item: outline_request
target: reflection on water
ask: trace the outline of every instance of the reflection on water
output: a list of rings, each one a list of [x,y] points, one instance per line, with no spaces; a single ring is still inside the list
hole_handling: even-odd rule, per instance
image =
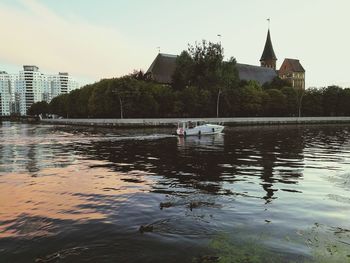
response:
[[[163,262],[164,256],[172,262],[200,260],[208,254],[218,252],[209,245],[223,232],[228,239],[235,238],[235,242],[256,240],[271,253],[286,261],[304,260],[313,256],[312,245],[304,233],[317,226],[323,237],[330,231],[336,236],[337,228],[343,235],[334,241],[343,244],[350,240],[350,210],[349,189],[350,159],[349,126],[295,126],[226,128],[223,135],[180,138],[170,135],[173,130],[115,130],[4,123],[0,127],[0,258],[8,262],[112,262],[120,261],[135,262]],[[150,232],[139,232],[140,226],[149,226]]]

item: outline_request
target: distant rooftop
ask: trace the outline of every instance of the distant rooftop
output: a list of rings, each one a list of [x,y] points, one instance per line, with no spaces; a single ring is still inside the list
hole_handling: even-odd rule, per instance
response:
[[[257,66],[253,65],[243,64],[237,63],[236,66],[239,74],[239,78],[242,80],[250,81],[251,80],[257,81],[260,85],[262,85],[267,82],[271,82],[276,76],[277,78],[277,74],[275,70],[271,68]]]
[[[176,66],[176,61],[177,55],[159,53],[149,68],[146,73],[151,74],[153,79],[159,83],[163,83],[170,84],[172,81],[172,76],[175,70]],[[237,63],[236,65],[239,75],[240,80],[248,80],[246,81],[252,80],[256,81],[261,85],[265,83],[273,80],[277,75],[276,71],[274,69],[270,68],[263,67],[251,65]]]
[[[286,58],[283,62],[280,68],[280,73],[283,74],[290,72],[305,72],[305,70],[302,66],[299,60],[296,59]]]
[[[39,71],[39,68],[37,66],[33,65],[23,65],[23,70],[26,71],[35,71],[35,72]]]
[[[172,76],[175,70],[176,66],[176,61],[177,55],[159,53],[149,68],[146,73],[148,73],[152,74],[153,79],[161,83],[166,83],[168,84],[172,82]]]

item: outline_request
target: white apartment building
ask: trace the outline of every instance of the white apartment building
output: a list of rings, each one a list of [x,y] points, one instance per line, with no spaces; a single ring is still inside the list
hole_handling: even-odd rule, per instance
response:
[[[0,71],[0,116],[6,115],[10,115],[11,103],[10,105],[11,97],[11,93],[12,95],[11,88],[11,80],[9,74],[8,74],[4,71]]]
[[[73,90],[79,88],[79,84],[68,75],[70,74],[61,72],[57,75],[48,75],[42,74],[37,66],[29,65],[24,65],[23,70],[16,74],[8,74],[5,72],[0,72],[0,115],[5,116],[13,114],[27,115],[27,112],[31,105],[36,102],[45,101],[49,103],[53,98],[61,94],[68,93]]]

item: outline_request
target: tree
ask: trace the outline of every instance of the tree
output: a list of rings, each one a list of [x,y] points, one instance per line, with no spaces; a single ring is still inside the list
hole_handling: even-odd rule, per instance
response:
[[[236,62],[234,58],[231,58],[227,61],[223,61],[224,56],[223,53],[223,49],[221,45],[203,40],[199,45],[197,42],[195,46],[189,45],[188,50],[182,52],[176,60],[176,66],[173,78],[173,88],[177,90],[183,89],[189,86],[195,86],[201,89],[212,89],[219,86],[222,87],[232,86],[238,83],[238,72],[235,66]]]
[[[284,88],[285,87],[292,87],[291,83],[286,80],[279,78],[281,77],[276,76],[271,82],[267,82],[263,84],[263,88],[264,90],[271,89],[276,89],[280,90]]]
[[[298,102],[301,98],[301,96],[295,88],[291,87],[283,87],[281,90],[281,91],[285,96],[286,100],[285,111],[285,115],[288,116],[299,116],[299,104]]]
[[[172,77],[172,85],[175,90],[182,90],[187,87],[191,85],[191,81],[193,81],[193,77],[194,63],[193,59],[190,54],[186,51],[183,51],[176,59],[176,67],[174,73]]]
[[[323,114],[326,116],[336,116],[338,115],[339,107],[338,103],[341,92],[341,88],[337,86],[328,86],[330,87],[324,88],[322,89],[323,101]]]
[[[69,94],[62,94],[52,99],[49,105],[50,107],[50,113],[55,114],[61,116],[67,117],[68,115],[67,105]]]
[[[92,91],[92,92],[89,98],[88,105],[89,112],[93,117],[97,117],[101,118],[106,117],[106,111],[105,104],[106,94],[105,94],[108,87],[107,84],[108,84],[108,80],[104,79],[96,84]]]
[[[235,58],[231,58],[227,61],[223,61],[223,49],[221,45],[203,40],[200,44],[196,43],[194,46],[189,45],[188,50],[182,52],[176,61],[176,66],[173,78],[173,82],[172,86],[174,90],[182,91],[185,89],[190,89],[187,93],[191,93],[198,88],[199,96],[189,96],[196,101],[190,101],[188,107],[186,106],[186,102],[184,102],[184,106],[188,108],[191,112],[195,112],[196,116],[204,114],[205,111],[211,116],[219,115],[219,111],[222,112],[221,108],[226,108],[228,101],[225,97],[229,92],[232,89],[237,87],[239,81]],[[196,107],[192,107],[197,104],[201,106],[201,113]],[[223,100],[225,105],[221,106],[219,102]]]
[[[344,116],[350,116],[350,88],[346,88],[342,90],[341,89],[340,95],[338,101],[338,107],[339,111],[338,114]]]
[[[263,96],[264,114],[267,116],[283,116],[286,110],[286,97],[280,90],[274,89],[269,89],[264,92],[265,93]]]
[[[254,81],[249,81],[245,86],[240,89],[241,93],[241,114],[244,116],[254,116],[258,115],[261,111],[262,107],[262,90],[258,83]]]
[[[80,89],[79,95],[76,101],[75,100],[76,108],[75,117],[87,117],[91,116],[91,113],[89,111],[88,105],[89,99],[92,93],[93,89],[93,85],[88,85]]]
[[[28,111],[28,115],[37,115],[35,116],[41,115],[39,114],[46,115],[48,112],[49,114],[49,106],[47,102],[45,101],[40,101],[42,102],[37,102],[32,104]]]
[[[150,85],[146,88],[150,89],[153,95],[155,101],[157,102],[158,106],[158,112],[156,116],[154,117],[172,117],[179,116],[174,114],[176,98],[176,94],[175,93],[171,88],[171,87],[167,85],[153,84],[155,85]]]
[[[242,90],[239,88],[229,88],[231,89],[226,89],[225,92],[222,97],[221,110],[221,115],[223,115],[227,117],[237,116],[241,115],[242,96],[241,95]]]
[[[134,70],[132,73],[126,76],[127,77],[137,80],[148,81],[152,81],[151,77],[149,77],[151,76],[145,73],[141,70]]]
[[[323,103],[322,91],[320,89],[314,88],[309,88],[311,89],[306,89],[302,100],[303,116],[322,116],[323,112],[323,107],[322,103]]]

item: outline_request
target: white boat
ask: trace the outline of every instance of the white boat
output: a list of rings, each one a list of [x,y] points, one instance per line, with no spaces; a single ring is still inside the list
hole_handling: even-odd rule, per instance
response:
[[[180,122],[178,123],[178,127],[176,131],[177,135],[182,136],[191,136],[196,135],[196,136],[217,134],[222,132],[224,128],[224,126],[215,124],[207,124],[199,122],[196,122],[189,121],[185,122]]]

